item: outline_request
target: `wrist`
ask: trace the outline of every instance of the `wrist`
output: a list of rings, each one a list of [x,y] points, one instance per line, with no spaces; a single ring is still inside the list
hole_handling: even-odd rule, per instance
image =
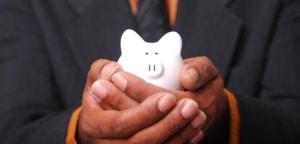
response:
[[[217,102],[216,115],[215,119],[213,123],[207,130],[205,136],[203,140],[203,143],[221,143],[228,142],[229,140],[230,119],[230,114],[228,100],[227,96],[225,92],[223,92],[223,94],[219,99]]]

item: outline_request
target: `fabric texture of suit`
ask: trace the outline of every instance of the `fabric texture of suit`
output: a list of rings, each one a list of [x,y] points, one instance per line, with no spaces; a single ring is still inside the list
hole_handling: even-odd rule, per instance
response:
[[[135,30],[135,23],[127,0],[0,0],[0,101],[0,138],[3,143],[25,143],[29,144],[64,143],[69,118],[74,109],[80,106],[85,80],[90,64],[97,59],[102,58],[117,60],[120,55],[120,37],[124,30],[130,28]],[[300,55],[300,0],[179,0],[176,21],[173,30],[177,31],[183,38],[183,47],[182,56],[185,58],[197,56],[208,56],[215,64],[220,71],[225,81],[225,87],[234,93],[238,101],[241,122],[240,129],[240,142],[252,144],[267,143],[287,143],[300,142],[300,116],[296,110],[300,110]]]

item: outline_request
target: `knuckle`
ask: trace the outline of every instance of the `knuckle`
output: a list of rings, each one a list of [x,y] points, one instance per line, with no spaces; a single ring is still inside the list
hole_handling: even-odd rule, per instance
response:
[[[204,62],[209,62],[210,60],[207,56],[203,56],[201,57]]]
[[[102,62],[103,61],[105,61],[103,59],[99,59],[95,61],[91,64],[90,69],[91,70],[99,68],[99,67]]]
[[[201,67],[201,71],[202,70],[204,75],[207,76],[209,75],[209,68],[207,63],[202,63]]]
[[[95,77],[99,72],[100,67],[101,69],[101,62],[100,61],[102,60],[98,60],[94,62],[93,62],[90,67],[89,71],[88,75],[89,73],[89,77],[90,75],[94,80],[95,78]]]
[[[136,86],[132,86],[133,90],[134,89],[131,93],[131,98],[133,98],[133,99],[138,101],[141,102],[147,98],[148,97],[142,96],[146,94],[144,93],[148,91],[148,89],[150,89],[155,85],[151,85],[153,84],[147,82],[142,79],[139,80],[142,80],[134,84],[138,85],[138,87]]]
[[[200,70],[203,76],[208,78],[208,80],[215,78],[218,74],[219,73],[217,69],[213,63],[208,57],[204,56],[202,57],[201,58],[201,59],[199,63],[200,65]]]
[[[99,73],[105,64],[106,65],[108,62],[109,64],[109,61],[104,59],[99,59],[95,61],[91,64],[90,68],[90,72],[91,70],[92,74]]]
[[[111,62],[109,63],[104,66],[103,67],[101,70],[102,77],[106,79],[108,79],[115,73],[121,70],[122,69],[118,63],[114,62]]]
[[[113,121],[113,124],[111,126],[112,134],[117,136],[125,138],[130,136],[131,134],[123,120],[119,117],[117,119],[116,117]]]
[[[188,140],[187,136],[183,135],[184,134],[179,134],[176,138],[176,143],[184,143]]]
[[[112,96],[113,99],[112,100],[112,105],[117,108],[120,108],[122,105],[122,101],[120,96],[118,95]]]
[[[173,119],[169,121],[167,125],[166,125],[168,130],[170,131],[174,131],[173,132],[178,130],[180,127],[176,122],[177,121]]]
[[[89,137],[93,137],[94,136],[96,132],[93,130],[95,130],[88,119],[87,121],[87,118],[86,118],[82,116],[81,116],[79,121],[78,128],[81,134],[85,135]]]

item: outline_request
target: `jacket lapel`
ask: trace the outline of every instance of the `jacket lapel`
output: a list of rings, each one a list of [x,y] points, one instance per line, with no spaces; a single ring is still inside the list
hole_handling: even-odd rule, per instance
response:
[[[228,4],[229,0],[180,0],[179,2],[176,21],[175,25],[174,30],[179,32],[183,39],[183,47],[182,54],[184,58],[197,56],[201,55],[204,56],[208,56],[214,63],[217,67],[224,78],[226,77],[228,69],[232,60],[236,45],[239,35],[242,22],[227,8],[226,9],[226,4]]]
[[[132,28],[134,27],[133,23],[133,19],[128,2],[129,1],[109,0],[68,0],[72,5],[79,15],[76,21],[69,28],[65,33],[71,47],[72,51],[76,58],[76,60],[80,65],[80,66],[85,75],[86,74],[92,62],[97,59],[102,58],[114,60],[117,60],[120,55],[120,39],[121,35],[125,29]]]

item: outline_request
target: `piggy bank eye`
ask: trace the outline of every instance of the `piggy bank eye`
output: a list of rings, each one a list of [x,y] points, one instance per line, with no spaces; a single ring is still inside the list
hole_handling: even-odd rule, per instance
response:
[[[145,55],[148,55],[150,53],[146,52]]]
[[[158,52],[155,52],[155,55],[158,55]]]

